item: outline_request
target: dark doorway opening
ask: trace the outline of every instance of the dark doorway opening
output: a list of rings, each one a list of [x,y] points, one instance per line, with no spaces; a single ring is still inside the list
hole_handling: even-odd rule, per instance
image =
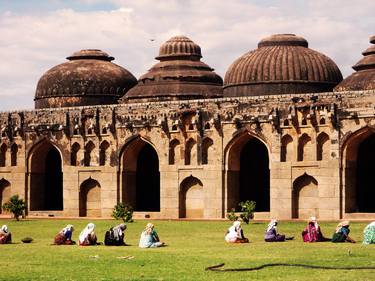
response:
[[[45,176],[44,187],[45,195],[44,210],[63,210],[63,192],[62,173],[61,160],[59,152],[55,148],[51,148],[48,152],[46,156],[45,163]]]
[[[242,149],[240,159],[240,179],[239,198],[239,202],[243,202],[247,200],[251,200],[256,202],[256,212],[268,212],[270,209],[270,177],[268,151],[264,144],[256,138],[253,138],[247,142]]]
[[[160,181],[159,162],[158,157],[156,152],[151,145],[145,144],[139,152],[137,161],[136,176],[136,211],[160,211]]]
[[[375,194],[375,187],[374,183],[375,177],[375,166],[373,162],[375,158],[375,134],[373,134],[370,136],[361,143],[358,149],[357,164],[357,169],[356,173],[357,177],[356,184],[356,194],[357,206],[358,212],[375,212],[375,205],[372,199],[374,198]]]

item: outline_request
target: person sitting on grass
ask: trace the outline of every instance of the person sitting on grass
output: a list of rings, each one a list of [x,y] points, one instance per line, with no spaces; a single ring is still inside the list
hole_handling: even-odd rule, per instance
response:
[[[89,223],[81,233],[80,232],[79,239],[79,245],[84,246],[97,245],[97,238],[95,232],[94,233],[95,226],[93,223]]]
[[[55,236],[54,240],[54,244],[57,245],[72,245],[76,243],[71,239],[74,229],[73,225],[70,225],[70,224],[65,227]]]
[[[339,223],[334,234],[333,233],[332,242],[336,243],[339,242],[348,242],[355,243],[355,240],[350,237],[349,236],[350,231],[349,226],[349,221],[344,221],[340,223]]]
[[[155,232],[154,226],[152,223],[148,223],[146,226],[146,227],[142,232],[140,237],[139,246],[141,248],[149,248],[160,247],[164,245],[164,242],[161,242],[156,231]]]
[[[375,221],[367,225],[364,230],[364,235],[363,244],[375,244]]]
[[[276,219],[272,219],[268,225],[267,229],[265,233],[264,240],[267,242],[282,242],[286,240],[291,240],[295,238],[293,237],[286,238],[285,235],[279,234],[278,234],[277,230],[277,226],[278,222]]]
[[[241,227],[241,222],[239,221],[234,221],[233,224],[228,230],[225,236],[225,241],[231,243],[248,243],[249,241],[248,239],[244,237],[243,231]]]
[[[107,231],[105,235],[104,244],[108,246],[124,246],[126,245],[124,241],[124,231],[125,231],[127,227],[126,224],[122,223],[114,227]]]
[[[3,225],[0,230],[0,244],[9,244],[13,243],[11,241],[11,234],[7,226],[8,225]]]
[[[321,230],[320,226],[319,226],[315,217],[311,217],[308,221],[308,224],[302,233],[302,237],[304,242],[318,242],[329,241],[330,239],[325,238],[322,233]]]

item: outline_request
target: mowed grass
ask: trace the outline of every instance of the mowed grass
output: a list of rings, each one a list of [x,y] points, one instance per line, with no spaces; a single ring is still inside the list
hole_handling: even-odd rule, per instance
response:
[[[330,242],[310,244],[301,242],[300,234],[306,223],[301,222],[280,222],[278,232],[296,236],[295,240],[281,243],[265,243],[262,236],[268,223],[254,222],[243,226],[246,236],[250,238],[251,244],[227,244],[223,239],[226,229],[230,226],[230,222],[222,221],[153,221],[161,238],[168,246],[162,248],[148,249],[138,249],[139,236],[147,221],[138,221],[129,224],[126,233],[126,242],[131,246],[117,247],[96,246],[92,247],[66,246],[51,246],[54,235],[67,224],[71,223],[75,225],[74,240],[77,240],[80,232],[88,222],[87,220],[62,220],[50,219],[17,221],[1,219],[0,225],[7,224],[12,232],[14,245],[0,245],[0,280],[225,280],[229,281],[242,280],[375,280],[375,270],[326,270],[289,267],[274,267],[252,272],[215,272],[205,271],[205,267],[223,263],[228,268],[240,268],[256,266],[268,263],[298,263],[329,266],[375,266],[375,246],[349,243],[335,244]],[[95,220],[96,232],[102,242],[106,230],[118,222],[111,220]],[[351,223],[351,236],[361,243],[363,229],[367,223]],[[337,223],[320,223],[326,236],[330,237]],[[24,244],[19,241],[26,236],[33,237],[34,243]],[[116,257],[134,256],[134,259],[124,260]]]

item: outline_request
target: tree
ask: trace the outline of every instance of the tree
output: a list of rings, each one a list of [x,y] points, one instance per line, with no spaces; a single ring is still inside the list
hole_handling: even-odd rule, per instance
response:
[[[256,207],[256,203],[257,202],[248,200],[244,202],[240,202],[239,205],[241,208],[242,213],[240,214],[241,220],[247,224],[248,224],[251,218],[252,219],[254,215],[255,214],[253,214]]]
[[[11,212],[16,220],[19,221],[19,217],[23,215],[26,208],[26,204],[24,200],[19,198],[19,196],[17,195],[13,195],[9,200],[9,201],[3,204],[2,209],[6,211]]]
[[[120,202],[115,205],[113,210],[112,217],[113,217],[118,220],[118,219],[122,219],[125,222],[133,222],[132,215],[133,217],[133,211],[134,211],[133,207],[127,204]]]

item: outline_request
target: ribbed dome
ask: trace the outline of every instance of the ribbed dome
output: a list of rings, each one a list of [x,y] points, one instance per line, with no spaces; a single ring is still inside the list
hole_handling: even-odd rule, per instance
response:
[[[103,51],[92,49],[78,51],[67,58],[69,61],[54,67],[47,71],[40,79],[37,85],[35,100],[35,108],[49,108],[75,106],[109,104],[117,103],[118,99],[124,95],[127,91],[137,83],[135,77],[127,70],[111,62],[114,58]]]
[[[194,99],[220,97],[222,96],[222,78],[215,73],[212,68],[200,61],[201,55],[201,51],[200,47],[188,38],[184,36],[175,36],[170,39],[161,46],[159,51],[159,55],[155,58],[161,61],[156,64],[144,75],[139,78],[137,86],[133,88],[126,94],[122,100],[124,102],[143,102],[154,101],[173,100]]]
[[[354,64],[353,69],[357,72],[355,72],[343,80],[335,89],[335,91],[366,90],[375,90],[375,45],[368,48],[362,53],[364,57],[355,65]],[[370,43],[375,44],[375,35],[370,38]]]
[[[225,76],[224,85],[224,96],[250,96],[263,95],[286,94],[313,92],[320,92],[331,91],[342,79],[342,75],[336,64],[328,57],[318,52],[308,48],[308,43],[304,38],[291,34],[278,34],[262,39],[258,45],[258,49],[249,52],[238,59],[230,66]]]

